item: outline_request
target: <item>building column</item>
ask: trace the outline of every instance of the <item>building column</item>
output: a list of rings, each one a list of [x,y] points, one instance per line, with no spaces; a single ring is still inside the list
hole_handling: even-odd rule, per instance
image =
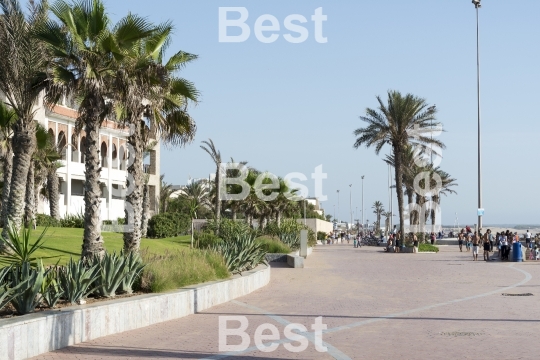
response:
[[[112,178],[111,174],[112,168],[112,137],[110,133],[108,136],[108,142],[107,163],[108,170],[107,189],[108,189],[107,193],[108,197],[107,202],[108,202],[107,213],[108,220],[112,219],[111,218],[112,196]]]
[[[73,130],[72,124],[68,124],[66,137],[66,144],[68,144],[66,147],[66,176],[67,188],[65,196],[66,214],[71,214],[71,180],[70,165],[72,158],[72,151],[71,153],[72,147],[71,149],[67,140],[67,139],[71,139],[71,135]]]

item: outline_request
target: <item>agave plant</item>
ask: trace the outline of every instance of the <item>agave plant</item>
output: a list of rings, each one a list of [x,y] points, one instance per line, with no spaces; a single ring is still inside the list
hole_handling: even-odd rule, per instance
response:
[[[45,277],[42,285],[41,292],[46,303],[49,308],[54,308],[59,300],[63,296],[64,292],[61,288],[58,283],[58,279],[60,268],[56,266],[53,268],[49,269],[49,271]]]
[[[119,288],[120,292],[129,294],[133,293],[133,285],[140,275],[145,266],[139,254],[131,251],[128,255],[123,255],[125,263],[125,267],[124,269],[125,275]]]
[[[9,279],[8,278],[12,268],[11,266],[0,269],[0,310],[11,301],[16,294],[16,293],[22,286],[26,286],[26,281],[13,288],[8,287],[8,283]]]
[[[92,260],[92,264],[97,267],[99,276],[96,279],[96,292],[99,296],[106,297],[115,297],[116,291],[122,284],[124,279],[128,274],[125,270],[126,266],[126,258],[123,256],[119,256],[115,253],[111,254],[106,253],[103,257],[95,254]]]
[[[63,297],[72,304],[82,304],[88,295],[97,289],[93,286],[99,276],[99,270],[96,264],[87,267],[84,260],[80,259],[76,262],[71,259],[65,267],[60,268],[58,275],[58,283],[63,294]]]
[[[279,237],[281,241],[282,242],[288,246],[293,250],[296,250],[300,248],[300,238],[298,233],[280,233]]]
[[[42,264],[40,263],[36,269],[32,268],[31,264],[27,262],[12,267],[10,272],[11,284],[12,289],[18,288],[10,302],[20,315],[28,314],[34,311],[36,307],[40,304],[42,300],[41,289],[44,277],[47,273],[44,269]]]
[[[31,228],[22,229],[19,233],[11,223],[8,226],[9,239],[1,239],[6,246],[8,251],[0,256],[0,263],[20,265],[26,262],[30,263],[33,267],[37,266],[37,258],[33,256],[36,251],[43,247],[45,241],[44,237],[48,229],[46,227],[36,241],[32,245],[31,240]],[[42,259],[49,258],[53,258],[51,257],[42,257]]]
[[[247,231],[242,234],[239,234],[236,238],[224,241],[215,246],[214,249],[222,254],[224,258],[229,271],[232,273],[240,273],[252,269],[262,263],[266,263],[264,245],[261,243],[255,242],[255,234]]]

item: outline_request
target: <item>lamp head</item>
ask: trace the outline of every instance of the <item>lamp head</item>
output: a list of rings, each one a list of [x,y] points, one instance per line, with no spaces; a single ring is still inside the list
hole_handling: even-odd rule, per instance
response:
[[[475,8],[481,8],[481,0],[472,0],[472,2],[475,6]]]

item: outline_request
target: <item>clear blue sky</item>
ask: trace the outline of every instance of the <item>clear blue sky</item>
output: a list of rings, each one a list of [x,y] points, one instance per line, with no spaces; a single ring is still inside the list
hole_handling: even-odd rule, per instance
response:
[[[338,201],[336,190],[341,190],[339,216],[349,220],[349,184],[353,183],[352,190],[353,210],[361,208],[361,175],[365,175],[364,204],[367,219],[373,220],[371,205],[377,199],[388,205],[387,167],[372,149],[353,150],[353,130],[364,125],[358,118],[369,107],[376,107],[375,95],[385,96],[387,90],[394,89],[424,97],[431,104],[436,104],[446,131],[441,138],[447,145],[441,167],[458,180],[457,194],[442,199],[443,224],[453,224],[456,211],[461,225],[476,223],[477,196],[476,67],[475,10],[470,0],[389,0],[383,1],[333,0],[289,1],[189,0],[118,1],[108,0],[110,14],[116,19],[130,11],[147,17],[153,21],[172,20],[176,27],[172,48],[198,54],[201,59],[184,70],[182,75],[195,83],[202,94],[202,102],[190,110],[199,127],[194,144],[162,152],[162,170],[168,183],[185,184],[189,176],[206,177],[214,168],[209,156],[199,148],[201,140],[212,138],[225,159],[246,160],[252,166],[282,176],[290,172],[302,172],[309,176],[320,163],[329,175],[323,186],[328,199],[323,206],[330,215]],[[510,1],[483,0],[481,14],[482,99],[485,223],[540,223],[539,194],[540,167],[537,144],[540,140],[540,123],[537,108],[540,79],[539,23],[540,2],[536,0]],[[220,7],[247,7],[250,15],[247,23],[252,29],[257,16],[270,13],[282,22],[289,14],[301,14],[309,20],[317,7],[321,7],[328,18],[323,29],[329,43],[320,44],[315,41],[312,21],[305,24],[310,32],[309,40],[300,44],[290,44],[282,38],[271,44],[259,43],[253,34],[245,43],[218,43],[218,13]],[[312,180],[305,183],[313,191]]]

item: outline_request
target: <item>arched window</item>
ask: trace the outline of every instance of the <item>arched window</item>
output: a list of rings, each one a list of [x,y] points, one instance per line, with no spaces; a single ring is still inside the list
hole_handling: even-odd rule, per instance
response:
[[[107,160],[107,145],[105,141],[104,140],[101,144],[100,152],[101,160],[101,166],[104,167],[108,167]]]
[[[120,146],[119,153],[119,169],[122,170],[126,170],[125,167],[126,152],[124,146]]]
[[[54,131],[51,129],[48,130],[48,134],[50,141],[54,144],[56,144],[55,139]]]
[[[57,147],[59,152],[60,152],[62,161],[63,160],[66,160],[66,148],[67,140],[64,131],[60,131],[57,138]]]
[[[77,162],[79,161],[78,157],[80,156],[78,151],[77,151],[79,147],[78,141],[78,137],[74,134],[72,134],[71,141],[71,161],[73,162]]]
[[[116,144],[113,143],[112,146],[112,155],[111,153],[112,159],[112,168],[117,169],[118,169],[118,154]]]
[[[86,141],[86,137],[84,136],[83,136],[80,141],[80,162],[83,163],[85,162]]]

